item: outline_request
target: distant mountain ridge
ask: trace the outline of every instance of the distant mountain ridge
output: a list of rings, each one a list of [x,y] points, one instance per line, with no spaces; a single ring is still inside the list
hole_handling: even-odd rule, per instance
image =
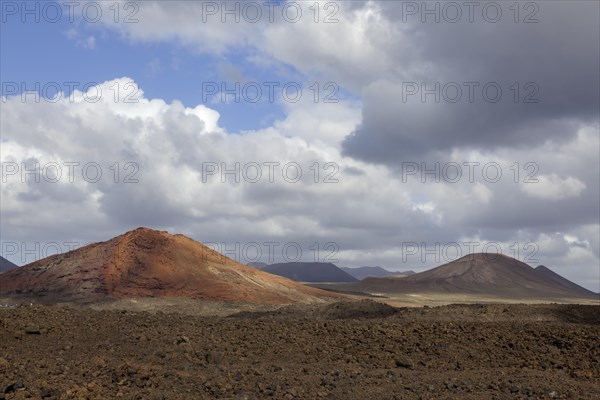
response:
[[[415,273],[414,271],[391,271],[386,269],[379,266],[364,266],[355,268],[347,267],[341,267],[341,269],[359,280],[362,280],[369,277],[381,277],[393,275],[411,275]]]
[[[288,263],[280,263],[272,264],[266,267],[262,268],[262,271],[281,276],[300,282],[309,282],[313,283],[320,282],[357,282],[357,279],[332,263],[312,262],[290,262]]]
[[[543,266],[534,268],[513,258],[497,254],[476,253],[468,255],[451,262],[423,272],[404,277],[367,278],[356,285],[356,289],[368,292],[389,293],[458,293],[487,295],[511,298],[558,298],[565,297],[598,299],[599,295],[580,286],[562,277]]]
[[[19,266],[11,262],[3,257],[0,256],[0,273],[3,272],[16,268]]]

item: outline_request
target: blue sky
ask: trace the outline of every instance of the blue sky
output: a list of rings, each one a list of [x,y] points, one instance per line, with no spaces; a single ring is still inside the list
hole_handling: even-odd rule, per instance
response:
[[[2,26],[2,55],[0,62],[3,82],[24,83],[27,90],[34,90],[38,82],[42,88],[50,82],[57,82],[68,94],[70,86],[65,82],[77,82],[79,89],[89,83],[99,83],[119,77],[130,77],[141,87],[148,98],[160,98],[169,102],[177,100],[190,107],[200,104],[206,104],[221,113],[221,125],[231,132],[264,128],[283,116],[280,97],[276,96],[272,103],[264,96],[263,101],[252,103],[241,101],[235,102],[231,96],[225,104],[219,95],[203,94],[203,90],[209,82],[224,83],[228,89],[236,89],[231,73],[237,71],[252,82],[302,82],[302,76],[289,65],[272,69],[261,69],[245,61],[251,52],[239,51],[218,55],[190,51],[180,45],[171,43],[134,43],[117,33],[96,24],[72,23],[65,17],[56,22],[49,22],[43,18],[37,23],[29,16],[24,24],[19,16],[8,15]],[[93,47],[86,43],[87,37],[94,37]],[[48,93],[54,93],[53,86],[49,86]],[[7,90],[3,84],[2,95]]]

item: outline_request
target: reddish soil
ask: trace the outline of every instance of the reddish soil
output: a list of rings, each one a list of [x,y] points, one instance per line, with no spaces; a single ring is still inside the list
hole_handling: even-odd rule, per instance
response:
[[[5,399],[214,399],[384,399],[600,399],[600,306],[567,305],[468,305],[427,308],[396,309],[364,300],[357,303],[293,306],[270,312],[248,312],[228,317],[205,317],[189,315],[122,311],[100,311],[39,306],[0,310],[0,389]]]
[[[70,252],[49,257],[0,274],[0,294],[5,297],[22,297],[35,299],[36,302],[89,301],[106,298],[151,297],[175,297],[195,299],[276,304],[321,302],[344,298],[344,296],[301,285],[285,278],[265,273],[237,262],[183,235],[171,235],[167,233],[144,228],[140,228],[105,242],[92,244]]]

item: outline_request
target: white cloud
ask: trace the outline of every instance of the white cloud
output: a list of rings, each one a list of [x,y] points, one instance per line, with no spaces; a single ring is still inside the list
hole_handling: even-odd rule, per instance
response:
[[[64,32],[64,35],[70,40],[75,41],[75,46],[80,48],[92,50],[96,48],[96,37],[93,35],[89,35],[86,37],[82,37],[81,31],[75,28],[71,28]]]
[[[342,86],[359,91],[361,86],[369,83],[374,77],[389,73],[390,67],[397,66],[397,59],[389,52],[391,43],[407,40],[399,25],[388,19],[378,3],[370,1],[360,3],[310,2],[292,2],[301,9],[301,18],[295,23],[283,17],[282,5],[274,7],[272,22],[269,7],[263,7],[262,16],[256,23],[248,22],[245,12],[237,12],[240,22],[235,22],[235,15],[224,13],[225,3],[215,2],[219,9],[213,14],[205,8],[207,2],[169,1],[146,1],[139,4],[139,12],[135,15],[139,22],[114,24],[109,10],[104,14],[104,26],[108,29],[117,31],[132,43],[145,42],[175,42],[197,53],[225,56],[236,49],[249,48],[253,50],[248,59],[259,66],[288,64],[314,79],[332,80]],[[315,22],[315,7],[317,3],[319,10],[318,22]],[[244,2],[236,2],[226,7],[241,6]],[[328,16],[338,22],[324,23]],[[335,5],[337,10],[329,9],[328,3]]]
[[[132,79],[125,77],[104,83],[86,93],[75,91],[72,98],[63,98],[56,102],[23,103],[18,96],[9,98],[3,109],[3,142],[2,161],[20,164],[27,160],[37,160],[41,167],[56,162],[66,171],[65,162],[78,162],[74,184],[62,180],[55,184],[22,183],[21,174],[8,176],[8,184],[2,186],[3,212],[10,217],[3,219],[3,231],[12,232],[29,226],[37,232],[59,225],[77,208],[82,221],[72,221],[76,225],[91,221],[114,234],[136,225],[173,226],[178,231],[195,230],[197,234],[210,226],[211,236],[204,239],[224,238],[241,240],[259,235],[281,239],[304,235],[309,240],[344,241],[346,247],[369,246],[378,241],[374,236],[363,244],[359,232],[385,232],[392,243],[408,232],[394,232],[398,226],[428,226],[440,222],[438,213],[422,213],[419,200],[411,201],[408,195],[410,186],[417,192],[422,191],[422,185],[405,185],[387,167],[370,165],[340,156],[339,139],[359,121],[354,106],[340,103],[321,108],[311,102],[299,103],[288,109],[288,116],[270,128],[238,134],[227,133],[219,125],[219,113],[204,106],[186,107],[176,101],[170,104],[160,99],[148,99]],[[229,169],[254,163],[262,165],[263,178],[260,183],[235,182],[231,175],[216,174],[203,183],[202,174],[203,163],[225,163]],[[295,184],[285,179],[281,167],[276,168],[274,183],[268,182],[266,162],[297,163],[302,169],[302,179]],[[104,179],[96,184],[82,179],[81,166],[93,162],[101,165]],[[131,172],[140,183],[124,184],[123,179]],[[119,162],[118,184],[114,182],[114,164]],[[125,168],[127,162],[134,162],[139,171]],[[103,93],[98,102],[91,102],[97,93]],[[22,196],[29,194],[26,208]],[[33,193],[39,193],[39,198],[30,198]]]
[[[570,176],[566,178],[562,178],[555,174],[548,175],[541,175],[536,178],[538,182],[533,183],[521,183],[521,189],[522,191],[535,198],[546,200],[560,200],[575,197],[579,197],[586,187],[586,185],[577,178]]]
[[[219,127],[219,113],[204,106],[186,107],[176,101],[170,104],[160,99],[147,99],[140,88],[128,77],[102,84],[86,93],[76,91],[71,98],[63,98],[56,102],[23,103],[18,96],[9,98],[3,109],[3,162],[15,162],[19,165],[28,159],[35,159],[42,166],[57,162],[66,171],[65,162],[78,162],[75,182],[48,183],[37,187],[45,201],[43,208],[32,205],[23,209],[20,195],[34,189],[30,179],[23,183],[20,174],[8,176],[8,184],[2,186],[3,212],[11,216],[2,224],[11,232],[25,220],[34,220],[38,217],[49,226],[60,224],[71,207],[86,207],[85,218],[101,221],[108,227],[113,223],[119,224],[114,233],[131,225],[175,225],[180,230],[200,222],[215,226],[223,234],[255,232],[257,225],[266,227],[266,234],[289,233],[292,226],[304,226],[334,232],[338,223],[346,224],[355,212],[350,206],[338,207],[340,198],[353,197],[357,205],[368,200],[372,203],[368,212],[372,222],[389,224],[410,211],[410,205],[402,200],[402,189],[384,168],[365,165],[342,157],[336,147],[343,130],[351,128],[353,111],[337,104],[313,114],[309,103],[290,110],[291,121],[303,121],[295,126],[286,120],[278,121],[274,128],[231,135]],[[239,162],[242,181],[236,184],[234,176],[218,173],[203,183],[203,162],[231,169]],[[92,184],[81,178],[80,166],[93,162],[101,165],[104,179]],[[252,162],[262,166],[263,179],[255,184],[243,181],[244,167]],[[298,163],[302,172],[302,179],[294,184],[284,177],[282,167],[287,163]],[[126,184],[121,181],[131,171],[123,168],[129,161],[140,169],[134,174],[139,183]],[[266,162],[281,163],[274,171],[274,182],[268,182]],[[316,137],[314,130],[329,131],[333,132],[330,140]],[[339,213],[340,221],[325,218],[335,207]],[[371,192],[372,186],[381,186],[386,181],[386,188],[378,195]],[[115,184],[113,165],[119,162],[119,182]],[[363,171],[362,175],[344,174],[347,168]],[[62,193],[62,202],[54,202],[49,195]],[[391,219],[387,212],[397,209],[397,217]],[[97,93],[103,93],[98,101],[91,102]],[[291,215],[297,215],[295,222],[290,220]],[[330,176],[332,183],[323,183]]]

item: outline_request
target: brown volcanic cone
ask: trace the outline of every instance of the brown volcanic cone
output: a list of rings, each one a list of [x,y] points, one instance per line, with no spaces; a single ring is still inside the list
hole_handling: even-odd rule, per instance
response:
[[[468,255],[433,269],[404,277],[366,278],[357,285],[357,289],[371,292],[394,293],[415,293],[419,292],[440,293],[458,293],[487,295],[511,298],[557,298],[565,297],[598,299],[599,295],[573,283],[544,268],[534,269],[527,264],[505,255],[486,253],[477,253]]]
[[[139,228],[105,242],[95,243],[67,253],[51,256],[16,269],[0,274],[0,295],[32,297],[51,302],[56,301],[89,300],[104,298],[142,297],[182,297],[198,299],[278,304],[320,302],[342,297],[331,293],[298,284],[288,279],[266,273],[239,263],[185,236],[143,228]]]

